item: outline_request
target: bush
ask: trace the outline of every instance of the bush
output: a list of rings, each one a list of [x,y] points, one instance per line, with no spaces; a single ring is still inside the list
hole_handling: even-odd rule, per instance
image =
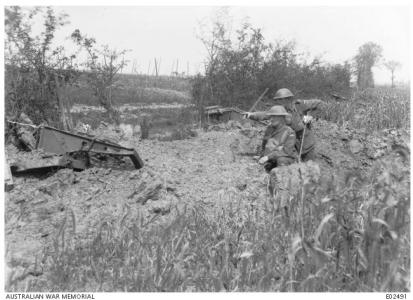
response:
[[[266,43],[259,29],[252,28],[250,24],[244,24],[242,28],[237,31],[236,44],[227,38],[225,28],[221,26],[219,30],[214,31],[211,40],[204,42],[214,55],[210,55],[205,76],[194,77],[192,88],[193,101],[198,106],[202,106],[218,104],[226,106],[237,106],[247,110],[267,87],[271,90],[266,96],[269,97],[279,89],[285,87],[291,89],[293,93],[301,97],[322,97],[333,92],[347,94],[350,86],[350,67],[349,63],[331,65],[323,62],[316,58],[307,63],[295,49],[295,44],[291,42]]]

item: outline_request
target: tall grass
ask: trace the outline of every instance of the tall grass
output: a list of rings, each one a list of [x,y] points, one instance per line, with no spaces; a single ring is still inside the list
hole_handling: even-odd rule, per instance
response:
[[[321,115],[325,119],[339,124],[340,125],[349,124],[355,128],[364,128],[373,131],[388,128],[409,128],[410,124],[410,89],[374,88],[359,92],[355,92],[351,98],[347,101],[339,102],[327,102]]]
[[[302,181],[302,193],[293,199],[285,209],[278,210],[272,200],[264,199],[249,200],[229,195],[227,205],[216,205],[215,209],[205,208],[200,204],[172,209],[169,216],[156,216],[149,221],[143,217],[131,218],[128,213],[116,222],[103,222],[92,240],[76,241],[75,246],[55,247],[47,271],[47,285],[32,285],[32,290],[67,291],[218,291],[334,291],[410,291],[410,208],[408,150],[399,147],[391,157],[378,163],[367,177],[361,178],[358,173],[349,174],[342,186],[332,178],[330,183],[317,186]],[[328,186],[328,190],[322,190],[319,186]],[[63,240],[60,235],[55,240]]]

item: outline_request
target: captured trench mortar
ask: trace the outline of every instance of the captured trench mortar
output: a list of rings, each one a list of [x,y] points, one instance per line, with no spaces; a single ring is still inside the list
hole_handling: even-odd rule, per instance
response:
[[[27,156],[28,159],[20,160],[10,164],[11,171],[14,175],[35,172],[43,172],[54,169],[63,168],[71,168],[75,170],[84,170],[92,165],[90,155],[97,155],[102,158],[107,156],[112,157],[129,157],[137,170],[141,168],[145,165],[137,152],[134,148],[127,148],[110,141],[99,139],[93,136],[77,134],[47,126],[39,126],[34,134],[38,136],[36,149],[32,151],[34,160]]]

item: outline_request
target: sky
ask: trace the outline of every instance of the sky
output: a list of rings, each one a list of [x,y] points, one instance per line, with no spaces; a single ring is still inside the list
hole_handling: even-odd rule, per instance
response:
[[[233,21],[232,27],[236,29],[242,21],[247,19],[255,27],[262,28],[266,41],[285,40],[295,40],[298,50],[309,53],[310,57],[319,56],[326,62],[341,63],[352,58],[363,43],[371,41],[383,46],[383,59],[399,61],[403,66],[396,73],[396,80],[408,81],[410,73],[409,67],[410,39],[410,10],[405,6],[373,6],[349,6],[343,7],[313,6],[309,7],[303,6],[229,6],[229,13]],[[67,38],[73,30],[78,29],[83,33],[96,38],[97,42],[119,50],[130,49],[126,57],[130,62],[123,72],[131,72],[134,66],[138,72],[153,74],[154,70],[154,59],[160,62],[160,74],[169,74],[175,69],[178,61],[178,71],[193,74],[203,71],[203,65],[206,55],[205,49],[198,37],[200,23],[209,24],[218,7],[210,6],[97,6],[55,6],[56,10],[68,13],[70,24],[60,29],[56,37],[57,43],[65,45],[69,51],[73,44]],[[383,65],[373,69],[376,83],[390,83],[390,73]]]

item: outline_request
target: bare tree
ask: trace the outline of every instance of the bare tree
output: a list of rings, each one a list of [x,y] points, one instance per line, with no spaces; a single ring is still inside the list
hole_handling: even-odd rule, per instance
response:
[[[127,61],[123,58],[127,50],[118,51],[111,49],[106,45],[101,46],[97,46],[94,38],[89,38],[81,34],[79,30],[75,30],[72,34],[72,38],[81,48],[86,50],[87,55],[87,59],[84,65],[86,67],[88,83],[92,86],[94,94],[97,98],[100,104],[105,108],[108,113],[110,118],[117,124],[119,124],[119,113],[113,105],[113,92],[119,85],[119,74],[123,68],[127,65]]]
[[[374,87],[374,80],[373,76],[372,69],[379,61],[382,55],[382,47],[379,45],[372,42],[368,42],[359,47],[358,53],[354,58],[355,67],[356,71],[357,79],[357,83],[359,88],[364,89],[370,87]]]
[[[231,32],[233,20],[227,7],[221,7],[215,11],[211,20],[210,19],[210,24],[205,23],[199,23],[199,31],[197,34],[198,39],[202,42],[207,52],[207,58],[204,64],[205,68],[205,73],[209,81],[209,86],[211,97],[215,98],[215,87],[212,78],[219,63],[218,56],[220,50],[226,49],[231,46]]]
[[[394,82],[395,77],[394,74],[396,70],[397,69],[401,67],[401,64],[399,62],[392,60],[390,61],[386,61],[384,64],[385,67],[391,72],[391,76],[392,88],[394,88],[395,87]]]

